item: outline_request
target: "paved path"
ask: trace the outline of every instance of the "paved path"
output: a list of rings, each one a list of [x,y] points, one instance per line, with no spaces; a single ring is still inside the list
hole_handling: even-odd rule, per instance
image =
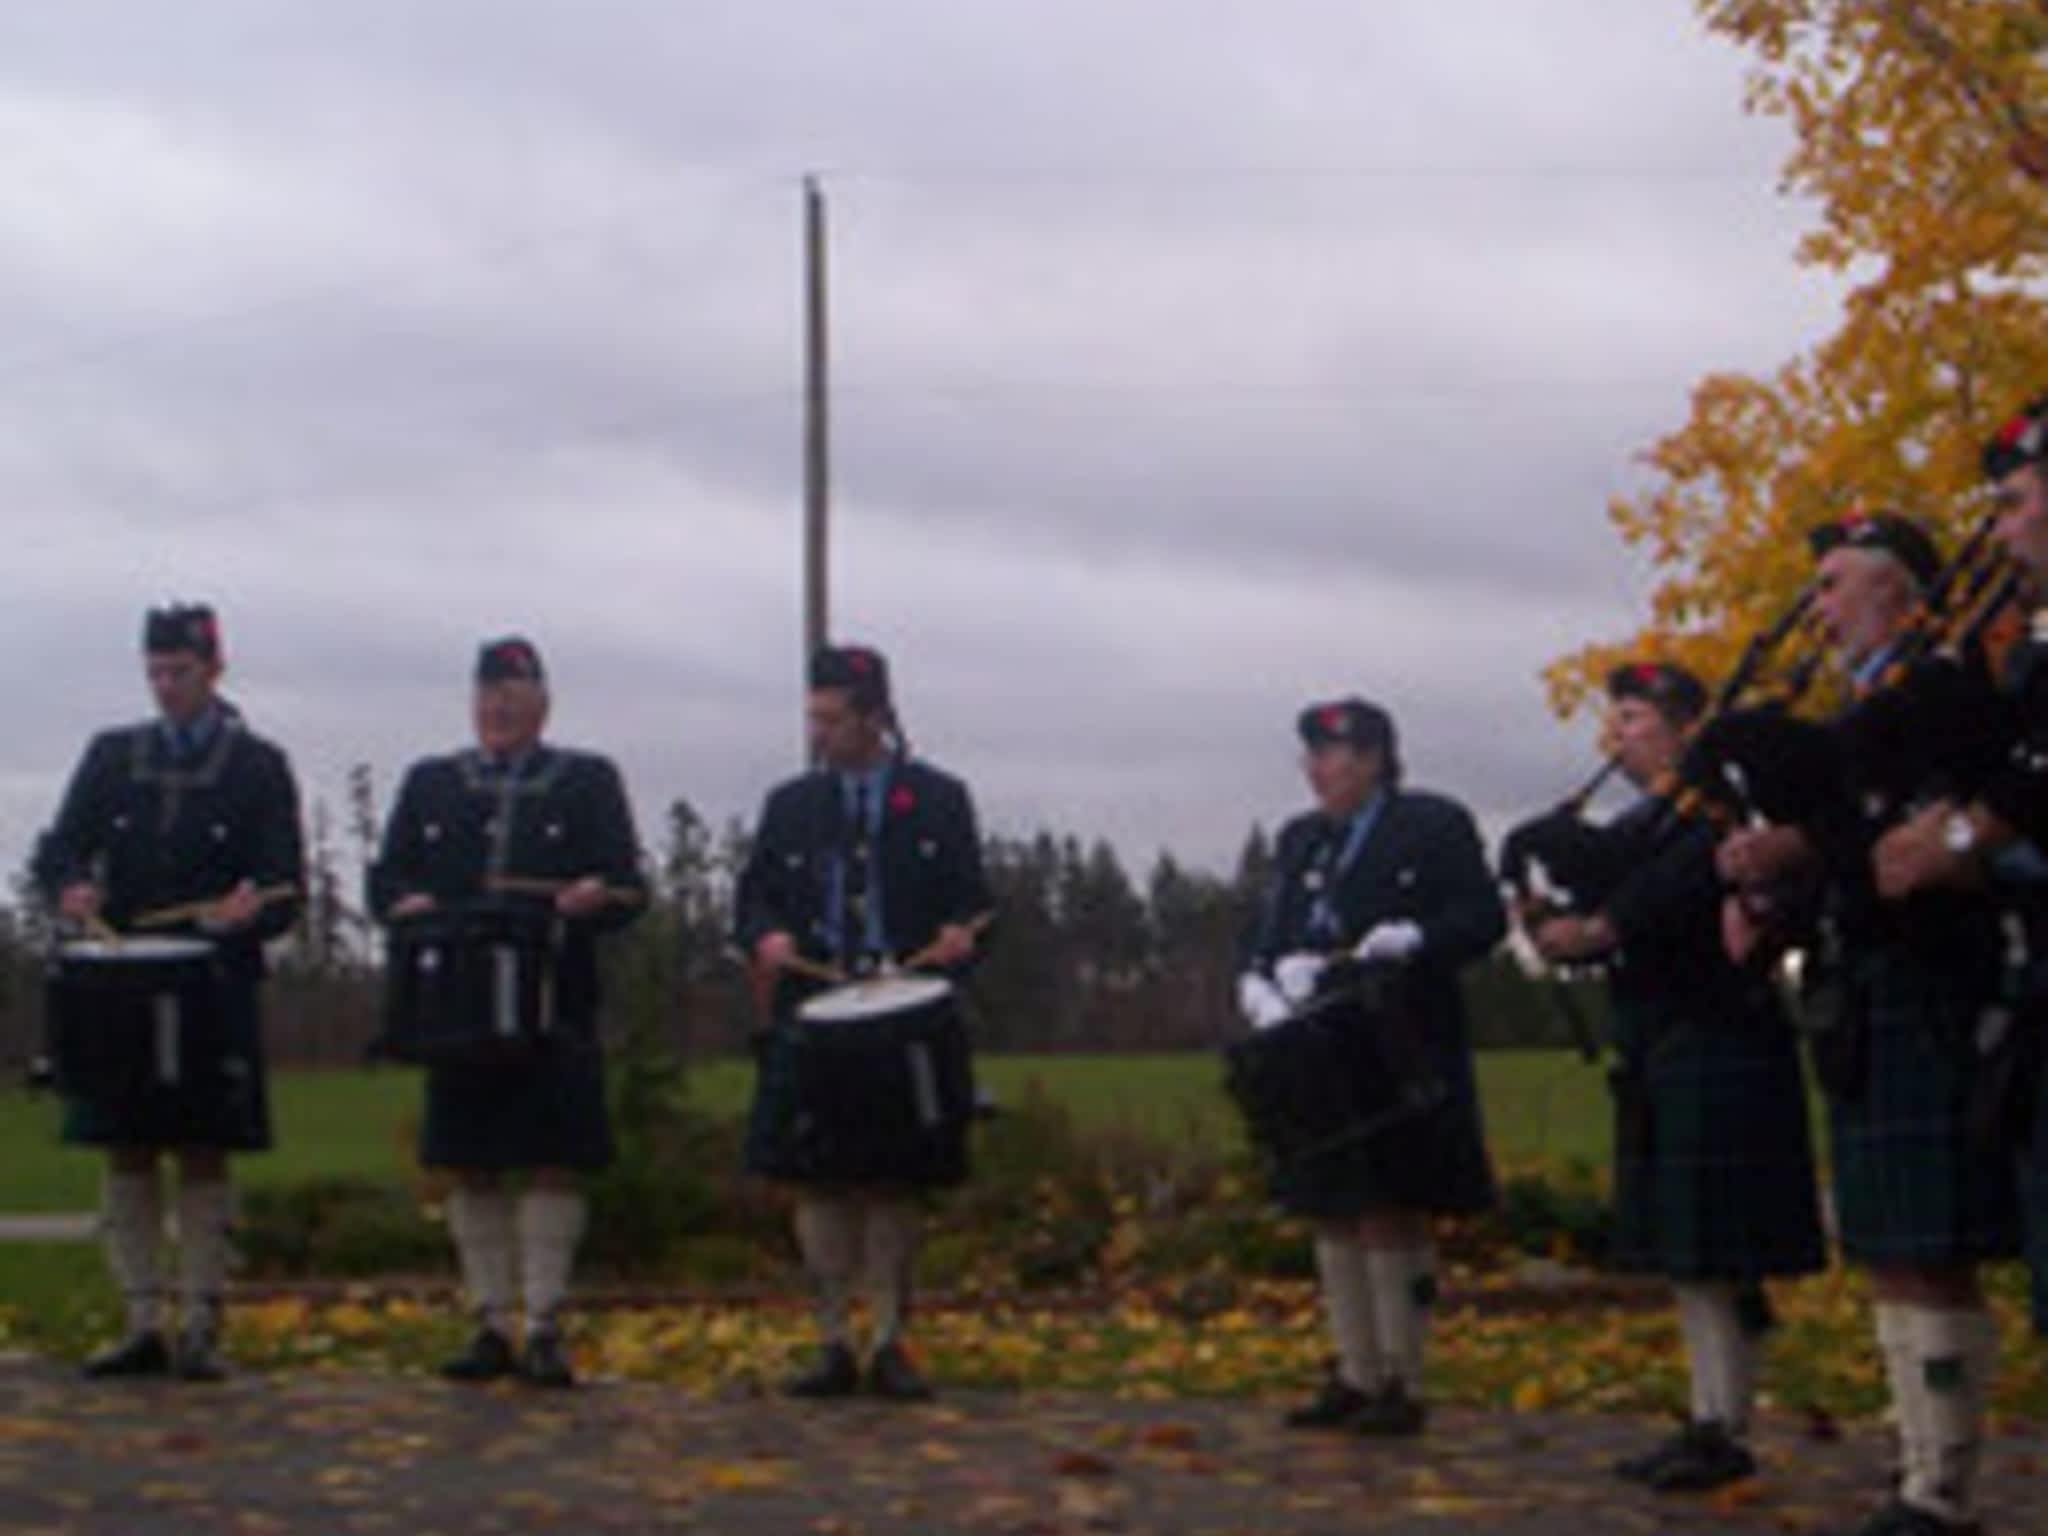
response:
[[[59,1242],[88,1240],[97,1235],[99,1218],[96,1212],[67,1213],[0,1214],[0,1242]]]
[[[1520,1536],[1599,1536],[1614,1531],[1801,1532],[1859,1511],[1881,1485],[1886,1449],[1873,1429],[1823,1442],[1789,1421],[1768,1422],[1760,1436],[1766,1475],[1732,1499],[1667,1501],[1613,1482],[1604,1467],[1660,1427],[1621,1418],[1444,1411],[1421,1442],[1382,1444],[1277,1431],[1273,1405],[1201,1400],[1142,1404],[1095,1398],[959,1393],[934,1406],[904,1410],[865,1402],[795,1406],[757,1398],[701,1399],[653,1386],[600,1384],[566,1396],[506,1387],[459,1389],[421,1378],[304,1372],[207,1386],[86,1384],[52,1361],[0,1358],[0,1531],[262,1536],[284,1532],[735,1531],[823,1536],[948,1531],[1050,1536],[1071,1532],[1484,1532]],[[1987,1459],[1988,1530],[1998,1533],[2048,1532],[2048,1434],[2003,1434]]]

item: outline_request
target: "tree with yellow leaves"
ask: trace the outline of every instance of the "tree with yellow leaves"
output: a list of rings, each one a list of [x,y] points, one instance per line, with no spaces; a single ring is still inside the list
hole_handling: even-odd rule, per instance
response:
[[[1957,531],[1972,521],[1978,445],[2018,404],[2048,382],[2048,0],[1696,0],[1705,27],[1752,53],[1748,106],[1786,119],[1796,135],[1781,187],[1816,201],[1822,220],[1799,244],[1797,260],[1853,281],[1838,331],[1767,377],[1714,373],[1695,386],[1689,420],[1645,451],[1652,485],[1608,510],[1625,543],[1645,552],[1657,574],[1648,621],[1639,634],[1559,658],[1545,674],[1560,712],[1576,709],[1615,660],[1649,653],[1681,661],[1710,677],[1725,674],[1744,638],[1792,598],[1807,571],[1804,530],[1856,507],[1898,507]]]

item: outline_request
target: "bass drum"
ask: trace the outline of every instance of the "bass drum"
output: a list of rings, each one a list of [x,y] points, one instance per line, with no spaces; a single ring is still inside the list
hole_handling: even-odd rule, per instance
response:
[[[1287,1203],[1287,1191],[1358,1183],[1387,1184],[1402,1133],[1424,1124],[1449,1099],[1449,1088],[1429,1057],[1396,969],[1338,967],[1323,990],[1283,1021],[1226,1046],[1226,1088],[1244,1117],[1248,1136],[1265,1163],[1276,1197]]]

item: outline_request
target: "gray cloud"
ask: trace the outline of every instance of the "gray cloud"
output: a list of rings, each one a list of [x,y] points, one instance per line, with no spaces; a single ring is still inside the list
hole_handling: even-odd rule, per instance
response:
[[[1360,687],[1396,706],[1417,776],[1460,791],[1494,819],[1556,794],[1586,761],[1582,734],[1547,721],[1533,674],[1549,655],[1633,621],[1643,582],[1601,514],[1703,370],[1773,363],[1822,326],[1834,295],[1789,264],[1801,212],[1772,195],[1779,132],[1740,115],[1739,60],[1704,40],[1682,0],[1435,3],[817,4],[370,0],[338,10],[212,0],[167,11],[83,0],[0,15],[0,472],[13,535],[0,670],[14,728],[0,764],[0,856],[18,863],[87,731],[141,707],[132,649],[139,607],[168,591],[213,595],[227,612],[235,691],[330,800],[356,760],[390,781],[407,757],[460,739],[467,654],[480,635],[520,627],[542,640],[557,678],[559,733],[618,753],[650,818],[678,792],[716,816],[746,811],[796,752],[796,177],[822,167],[833,217],[840,623],[895,650],[919,740],[976,782],[991,823],[1020,831],[1041,820],[1221,863],[1248,825],[1299,800],[1288,722],[1302,698]]]

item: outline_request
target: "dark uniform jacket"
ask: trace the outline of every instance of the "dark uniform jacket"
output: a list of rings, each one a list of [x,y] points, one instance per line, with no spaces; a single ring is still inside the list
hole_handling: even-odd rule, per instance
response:
[[[1740,1279],[1813,1271],[1825,1266],[1803,1078],[1794,1032],[1769,978],[1729,962],[1719,933],[1722,889],[1714,864],[1714,831],[1703,819],[1677,819],[1660,800],[1646,799],[1617,819],[1613,829],[1635,862],[1601,908],[1619,939],[1608,965],[1617,1066],[1612,1076],[1617,1108],[1614,1263],[1686,1279]]]
[[[34,857],[34,878],[53,899],[65,886],[88,879],[103,888],[105,920],[120,930],[151,911],[220,897],[245,879],[259,887],[303,884],[303,860],[296,785],[284,752],[251,732],[233,709],[223,706],[213,736],[186,760],[175,759],[166,732],[154,721],[102,733],[91,742]],[[263,943],[291,928],[299,903],[293,898],[268,902],[249,926],[216,939],[222,977],[216,996],[227,1053],[217,1094],[195,1084],[183,1100],[124,1111],[74,1101],[69,1107],[65,1135],[74,1140],[162,1145],[177,1142],[251,1149],[270,1144],[255,986],[264,973]]]
[[[992,908],[972,801],[964,782],[923,761],[908,757],[891,763],[883,789],[878,834],[872,853],[888,960],[901,963],[933,942],[940,927],[983,918]],[[859,934],[843,934],[835,946],[832,928],[835,873],[843,870],[853,836],[842,778],[822,769],[785,781],[768,795],[735,897],[734,941],[750,956],[761,938],[776,931],[790,933],[807,959],[851,971],[866,959]],[[758,1039],[759,1068],[745,1156],[749,1170],[773,1177],[828,1183],[848,1176],[826,1165],[804,1145],[795,1010],[821,984],[787,973],[779,979],[772,1005],[773,1023]],[[926,1169],[914,1182],[955,1183],[966,1174],[964,1125],[949,1125]],[[955,1099],[972,1092],[963,1036],[946,1073]]]
[[[879,840],[874,854],[891,958],[902,961],[930,944],[943,924],[968,922],[991,910],[974,810],[966,786],[958,779],[916,758],[892,764],[883,798]],[[736,896],[734,939],[749,955],[762,937],[777,930],[791,933],[807,958],[836,965],[848,957],[834,951],[828,929],[834,866],[852,837],[841,779],[836,773],[815,770],[783,783],[768,795]],[[780,999],[785,1006],[810,990],[792,980]]]
[[[2008,657],[2002,680],[2015,727],[2008,756],[1987,782],[1981,797],[1990,810],[2024,837],[2026,845],[2000,862],[2013,876],[2000,882],[2000,892],[2024,942],[2016,984],[2018,1016],[2013,1037],[1999,1052],[1993,1070],[2002,1078],[1989,1085],[1987,1108],[1996,1118],[1992,1131],[2009,1136],[2019,1147],[2026,1254],[2032,1274],[2035,1330],[2048,1336],[2048,619],[2037,613],[2029,633]]]
[[[1312,812],[1289,821],[1277,839],[1274,868],[1244,955],[1248,968],[1266,972],[1287,953],[1352,946],[1378,923],[1406,920],[1419,925],[1423,948],[1409,963],[1406,996],[1420,1022],[1430,1065],[1450,1090],[1449,1101],[1422,1121],[1374,1139],[1366,1155],[1303,1178],[1282,1178],[1273,1190],[1277,1200],[1299,1214],[1337,1219],[1379,1203],[1451,1212],[1481,1209],[1493,1200],[1492,1176],[1481,1133],[1477,1093],[1459,972],[1491,950],[1505,933],[1505,914],[1471,816],[1459,803],[1428,791],[1390,788],[1367,837],[1349,866],[1336,871],[1330,896],[1338,927],[1335,946],[1313,934],[1311,916],[1324,879],[1317,854],[1328,834],[1328,819]]]
[[[565,882],[593,875],[612,887],[646,891],[629,802],[616,767],[603,756],[540,744],[509,768],[497,772],[475,748],[422,760],[408,770],[368,883],[372,912],[383,921],[404,896],[421,892],[445,907],[478,901],[543,903],[552,898],[491,893],[493,875]],[[437,1065],[428,1071],[428,1112],[422,1134],[422,1160],[430,1165],[485,1169],[551,1166],[594,1168],[610,1162],[611,1148],[598,1043],[600,996],[597,937],[631,922],[644,909],[641,903],[614,903],[563,925],[555,960],[555,1018],[568,1043],[543,1061],[506,1065]]]

